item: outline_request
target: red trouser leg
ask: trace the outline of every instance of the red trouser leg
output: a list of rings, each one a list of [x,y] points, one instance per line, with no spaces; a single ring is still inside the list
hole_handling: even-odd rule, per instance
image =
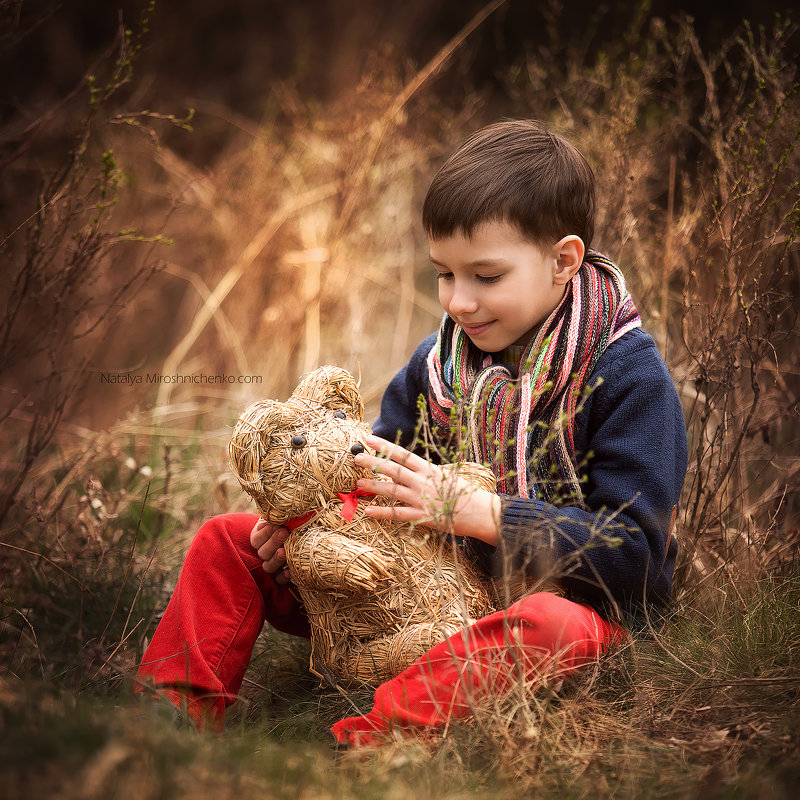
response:
[[[258,519],[257,515],[240,513],[213,517],[201,527],[192,541],[173,594],[142,661],[137,676],[141,688],[151,685],[177,705],[188,704],[189,715],[201,725],[206,720],[219,729],[224,719],[224,708],[236,699],[257,638],[265,620],[281,631],[309,637],[308,621],[302,606],[286,586],[275,583],[273,576],[262,570],[262,561],[250,544],[250,532]]]
[[[503,695],[519,679],[531,680],[564,677],[579,667],[595,660],[608,646],[624,638],[624,631],[619,625],[605,621],[592,609],[543,591],[524,598],[507,609],[490,615],[431,649],[396,677],[378,687],[372,710],[364,716],[347,718],[336,723],[331,730],[338,741],[356,746],[381,743],[393,729],[442,727],[448,720],[467,716],[482,697]]]

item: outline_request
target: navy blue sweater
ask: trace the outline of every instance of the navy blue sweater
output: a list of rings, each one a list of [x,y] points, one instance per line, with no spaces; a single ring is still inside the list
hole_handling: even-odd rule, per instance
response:
[[[497,576],[523,573],[538,579],[544,570],[557,572],[559,585],[571,599],[591,605],[604,615],[626,619],[631,625],[641,623],[645,605],[651,614],[663,608],[670,601],[677,543],[670,533],[687,467],[687,442],[683,415],[674,384],[651,336],[637,328],[610,345],[599,360],[588,384],[594,386],[598,376],[604,380],[591,391],[576,419],[575,443],[586,508],[555,506],[541,500],[502,496],[501,544],[495,548],[476,541],[469,542],[488,572]],[[378,436],[410,446],[416,428],[419,396],[427,398],[429,385],[426,358],[436,339],[434,334],[421,343],[406,366],[391,381],[382,400],[380,417],[373,427]]]

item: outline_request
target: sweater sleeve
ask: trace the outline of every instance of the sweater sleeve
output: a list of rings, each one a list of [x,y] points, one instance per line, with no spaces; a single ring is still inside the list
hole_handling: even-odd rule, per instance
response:
[[[570,597],[614,616],[639,617],[645,605],[658,608],[670,600],[677,543],[671,534],[687,463],[687,444],[683,413],[671,378],[649,335],[639,332],[619,340],[622,345],[606,352],[589,383],[601,378],[576,421],[576,449],[587,465],[582,469],[585,509],[573,506],[557,507],[541,500],[502,497],[501,544],[490,555],[492,572],[499,575],[523,572],[537,579],[549,574]]]
[[[389,441],[396,442],[405,447],[409,446],[413,441],[419,418],[418,400],[421,395],[427,398],[428,387],[427,364],[427,356],[434,345],[438,334],[434,333],[425,339],[417,348],[409,361],[390,382],[382,398],[380,415],[372,427],[375,434]]]

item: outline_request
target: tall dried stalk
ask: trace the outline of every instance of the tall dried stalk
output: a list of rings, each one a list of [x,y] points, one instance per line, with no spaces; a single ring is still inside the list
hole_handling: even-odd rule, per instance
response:
[[[800,103],[792,65],[785,61],[784,45],[794,30],[784,24],[771,36],[746,31],[714,60],[704,55],[691,28],[683,26],[681,43],[691,54],[705,81],[705,104],[697,132],[710,157],[699,165],[697,179],[703,212],[693,237],[694,256],[684,276],[681,334],[683,358],[676,366],[692,399],[687,415],[691,454],[684,513],[685,534],[703,556],[710,556],[716,567],[739,555],[759,566],[765,566],[766,543],[774,523],[775,502],[791,488],[790,476],[770,452],[771,436],[777,433],[796,399],[780,373],[795,361],[791,337],[796,321],[787,269],[796,253],[800,219],[800,127]]]

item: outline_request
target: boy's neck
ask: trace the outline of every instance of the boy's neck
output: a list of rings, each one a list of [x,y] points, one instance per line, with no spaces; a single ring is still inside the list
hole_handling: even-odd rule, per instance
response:
[[[509,368],[515,378],[516,377],[520,361],[525,348],[525,346],[513,344],[501,351],[494,353],[492,357],[495,363],[499,363]]]

